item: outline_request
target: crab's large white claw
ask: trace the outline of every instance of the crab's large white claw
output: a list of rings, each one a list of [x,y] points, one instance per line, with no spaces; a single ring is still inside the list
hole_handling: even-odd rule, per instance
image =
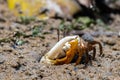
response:
[[[54,59],[58,58],[58,56],[61,52],[63,48],[63,47],[67,41],[68,43],[69,41],[74,39],[78,37],[76,36],[68,36],[64,38],[59,41],[47,54],[47,55],[50,59]]]
[[[67,44],[66,42],[68,42],[77,38],[78,38],[78,35],[74,35],[76,36],[68,36],[62,39],[58,42],[56,44],[51,50],[42,57],[40,62],[43,63],[49,63],[47,64],[51,63],[50,64],[54,63],[54,60],[60,57],[60,55],[65,55],[65,52],[62,50],[67,49],[69,49],[70,45],[68,45]],[[65,47],[64,47],[66,45],[68,46]]]

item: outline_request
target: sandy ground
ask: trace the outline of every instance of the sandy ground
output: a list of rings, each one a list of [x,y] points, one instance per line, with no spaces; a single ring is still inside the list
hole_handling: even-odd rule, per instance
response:
[[[96,40],[101,42],[103,47],[103,57],[99,57],[99,50],[97,45],[97,54],[96,59],[92,61],[92,65],[88,64],[87,68],[83,69],[84,64],[81,64],[74,66],[74,63],[67,64],[61,65],[54,65],[40,64],[40,60],[43,55],[47,52],[56,44],[57,40],[57,33],[55,29],[53,28],[57,28],[60,24],[60,20],[51,19],[46,21],[33,21],[27,25],[19,23],[19,19],[15,18],[9,11],[6,7],[6,4],[5,4],[1,2],[0,5],[0,80],[120,80],[120,25],[120,17],[119,15],[115,15],[113,16],[115,20],[109,25],[109,30],[103,27],[104,26],[95,25],[91,28],[87,28],[81,31],[91,34],[94,38]],[[39,26],[41,30],[41,31],[38,36],[30,36],[33,32],[33,30],[35,26]],[[23,33],[27,35],[30,35],[28,36],[23,35]],[[22,34],[19,33],[21,32]],[[74,34],[69,34],[72,35]]]

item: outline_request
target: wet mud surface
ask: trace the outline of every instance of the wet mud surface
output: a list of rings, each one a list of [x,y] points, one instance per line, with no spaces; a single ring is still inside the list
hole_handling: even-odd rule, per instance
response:
[[[83,68],[85,64],[74,65],[75,63],[66,64],[62,65],[54,65],[40,64],[40,60],[42,56],[50,50],[57,42],[57,33],[55,29],[59,26],[61,21],[60,20],[52,19],[45,21],[35,21],[31,22],[27,25],[19,23],[19,19],[18,19],[12,15],[6,7],[6,3],[4,5],[2,1],[0,4],[0,80],[120,80],[120,15],[114,15],[115,20],[109,25],[109,30],[103,27],[104,26],[95,25],[91,28],[87,28],[81,31],[87,33],[88,33],[93,36],[94,39],[101,42],[103,47],[103,54],[104,54],[101,58],[99,55],[99,50],[97,45],[97,54],[95,60],[92,61],[92,65],[88,64],[87,68]],[[41,31],[36,37],[36,33],[34,32],[35,26],[40,26],[39,30]],[[73,30],[74,33],[71,32],[70,36],[80,31],[77,31]],[[61,35],[62,37],[62,32]]]

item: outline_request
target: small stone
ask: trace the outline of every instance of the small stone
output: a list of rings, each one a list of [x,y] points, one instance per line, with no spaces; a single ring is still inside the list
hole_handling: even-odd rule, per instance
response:
[[[93,75],[95,74],[91,73],[89,74],[90,78],[93,78],[95,76]]]
[[[76,72],[74,71],[71,72],[72,75],[76,75]]]
[[[106,44],[107,44],[112,46],[116,44],[116,41],[114,39],[110,38],[104,38],[103,42]]]
[[[120,48],[119,45],[115,45],[111,48],[116,51],[118,50],[119,52]]]
[[[111,36],[115,35],[117,34],[111,31],[107,31],[106,33],[105,31],[105,35],[108,37],[113,37]]]
[[[0,64],[5,63],[3,62],[7,59],[6,58],[4,55],[0,54]]]
[[[6,20],[1,14],[0,17],[0,22],[6,22]]]
[[[74,71],[77,71],[79,69],[76,67],[74,67]]]
[[[99,31],[92,32],[91,35],[95,37],[98,37],[104,34],[104,31],[102,30],[97,30]]]
[[[89,42],[94,41],[93,36],[88,33],[86,33],[81,37],[86,41],[91,41]]]
[[[120,31],[118,34],[118,37],[120,37]]]

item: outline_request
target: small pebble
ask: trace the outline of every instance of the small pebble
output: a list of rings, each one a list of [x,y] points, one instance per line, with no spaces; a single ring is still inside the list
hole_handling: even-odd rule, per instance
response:
[[[4,62],[6,59],[4,55],[0,54],[0,64],[4,63]]]
[[[79,69],[76,67],[74,67],[74,71],[77,71]]]
[[[103,30],[97,30],[99,31],[92,32],[91,35],[95,37],[98,37],[104,34]]]
[[[107,31],[106,33],[105,31],[105,35],[108,37],[113,37],[111,36],[115,35],[117,34],[111,31]]]
[[[118,50],[119,52],[120,48],[119,45],[115,45],[111,48],[116,51]]]
[[[104,38],[103,41],[104,43],[112,46],[116,44],[116,41],[111,38]]]
[[[85,33],[82,37],[85,41],[91,41],[89,42],[94,41],[93,36],[92,37],[89,33]]]
[[[6,22],[6,20],[1,14],[0,17],[0,22]]]
[[[118,37],[120,37],[120,31],[118,34]]]

